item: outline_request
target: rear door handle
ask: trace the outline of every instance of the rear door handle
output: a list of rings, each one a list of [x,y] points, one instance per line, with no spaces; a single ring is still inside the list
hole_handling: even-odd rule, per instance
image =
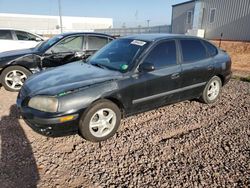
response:
[[[171,79],[176,79],[180,77],[180,74],[179,73],[175,73],[171,75]]]

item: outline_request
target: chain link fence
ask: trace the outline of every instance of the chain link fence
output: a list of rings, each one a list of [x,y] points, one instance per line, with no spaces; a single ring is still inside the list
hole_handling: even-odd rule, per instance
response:
[[[171,33],[171,26],[169,25],[159,25],[161,26],[144,27],[125,28],[115,28],[103,29],[99,29],[93,30],[96,32],[105,33],[110,35],[121,36],[131,35],[135,34],[152,33]]]

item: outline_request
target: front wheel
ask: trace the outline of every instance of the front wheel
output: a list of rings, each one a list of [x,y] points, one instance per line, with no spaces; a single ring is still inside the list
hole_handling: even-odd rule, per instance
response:
[[[202,102],[209,104],[215,103],[218,99],[221,91],[222,84],[221,80],[218,76],[214,76],[214,77],[210,79],[210,80],[207,84],[205,88],[201,97]]]
[[[89,107],[86,111],[82,116],[80,120],[79,127],[81,135],[87,140],[94,142],[98,142],[103,141],[111,137],[115,134],[119,127],[121,119],[121,112],[117,105],[112,102],[108,100],[100,100]]]
[[[27,78],[31,75],[31,72],[24,68],[25,67],[15,66],[10,66],[3,70],[1,78],[1,82],[5,89],[9,91],[19,91]]]

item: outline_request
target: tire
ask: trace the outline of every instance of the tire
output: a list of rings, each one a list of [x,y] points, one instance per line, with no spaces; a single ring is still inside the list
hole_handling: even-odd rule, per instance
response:
[[[1,83],[4,87],[5,89],[9,91],[16,92],[20,90],[22,86],[25,81],[32,73],[28,70],[23,67],[19,66],[11,66],[4,69],[1,75]]]
[[[222,83],[221,79],[217,76],[213,76],[215,77],[212,77],[206,85],[204,89],[201,97],[201,101],[207,104],[211,104],[216,102],[218,99],[221,92]]]
[[[121,112],[117,105],[110,101],[105,99],[103,99],[94,103],[85,111],[80,119],[79,123],[79,127],[80,133],[86,140],[94,142],[98,142],[106,140],[114,135],[118,129],[120,125],[121,117]]]

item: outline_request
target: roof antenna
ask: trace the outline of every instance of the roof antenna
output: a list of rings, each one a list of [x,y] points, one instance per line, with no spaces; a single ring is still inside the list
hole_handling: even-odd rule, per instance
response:
[[[221,33],[220,38],[219,45],[219,49],[221,46],[222,39],[223,37],[223,33]]]

